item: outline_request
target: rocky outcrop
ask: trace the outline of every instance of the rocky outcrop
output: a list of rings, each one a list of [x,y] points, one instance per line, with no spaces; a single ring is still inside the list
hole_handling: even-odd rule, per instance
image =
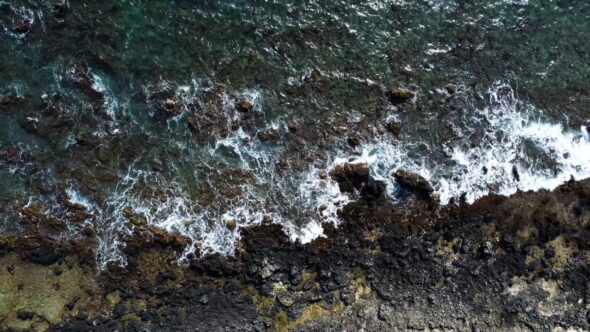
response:
[[[405,169],[398,169],[393,175],[400,186],[409,191],[413,193],[422,197],[430,197],[434,190],[430,183],[423,177],[418,174],[404,170]]]
[[[353,193],[357,190],[360,194],[360,197],[366,202],[373,205],[375,201],[383,197],[386,189],[386,185],[383,181],[376,180],[370,176],[369,164],[362,162],[339,164],[329,172],[332,179],[338,182],[341,192]]]
[[[411,100],[415,97],[416,93],[411,90],[403,88],[394,88],[394,89],[387,91],[386,95],[391,103],[396,104],[407,102]]]
[[[108,271],[96,274],[93,254],[86,244],[48,242],[42,237],[0,237],[0,262],[4,267],[0,273],[0,303],[11,305],[0,306],[1,326],[61,331],[82,330],[102,331],[148,329],[152,331],[197,329],[211,331],[233,330],[254,331],[330,331],[353,330],[397,331],[402,330],[531,330],[588,329],[587,287],[590,283],[587,239],[590,216],[590,181],[568,183],[551,192],[519,193],[509,198],[491,195],[469,205],[425,209],[420,201],[401,207],[385,199],[370,207],[362,201],[348,204],[342,211],[343,223],[337,228],[325,225],[326,237],[305,245],[291,242],[278,225],[271,224],[243,229],[238,251],[234,257],[208,256],[191,259],[188,266],[177,265],[178,249],[164,241],[146,241],[137,236],[129,241],[127,266],[110,266]],[[362,177],[367,176],[363,166],[348,165],[346,173]]]

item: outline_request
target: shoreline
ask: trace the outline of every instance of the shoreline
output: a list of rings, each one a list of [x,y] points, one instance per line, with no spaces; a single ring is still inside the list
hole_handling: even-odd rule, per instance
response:
[[[128,238],[124,250],[129,259],[126,268],[112,266],[106,271],[97,274],[93,253],[86,242],[52,242],[40,234],[13,238],[2,236],[0,242],[0,327],[40,331],[113,330],[195,330],[214,331],[226,329],[248,331],[437,330],[477,331],[498,330],[580,331],[589,329],[590,285],[590,180],[568,182],[552,191],[520,192],[508,197],[489,195],[470,205],[431,208],[433,203],[418,199],[406,206],[399,206],[383,198],[369,204],[361,200],[347,205],[342,212],[343,223],[337,228],[324,226],[326,236],[308,244],[292,243],[277,225],[257,226],[243,230],[237,253],[232,258],[215,255],[193,260],[186,266],[177,265],[175,252],[181,251],[182,238],[162,232]]]

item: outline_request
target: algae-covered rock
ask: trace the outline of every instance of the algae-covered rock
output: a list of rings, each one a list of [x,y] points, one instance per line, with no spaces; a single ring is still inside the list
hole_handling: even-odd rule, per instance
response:
[[[99,307],[100,299],[88,295],[97,292],[99,288],[95,279],[94,273],[88,273],[80,267],[75,257],[71,257],[72,266],[68,266],[64,263],[56,263],[46,266],[24,261],[16,253],[9,253],[0,258],[0,286],[0,326],[7,328],[30,328],[37,331],[44,331],[49,329],[48,324],[55,325],[80,311],[93,312]],[[75,303],[74,305],[68,308],[68,303]],[[57,268],[62,273],[54,273]]]

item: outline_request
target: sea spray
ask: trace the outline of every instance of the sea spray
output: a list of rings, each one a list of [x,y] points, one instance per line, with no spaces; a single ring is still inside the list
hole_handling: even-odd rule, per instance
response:
[[[414,150],[422,147],[419,142],[392,142],[387,136],[379,137],[361,147],[358,154],[351,156],[341,151],[325,157],[330,161],[320,168],[312,166],[303,172],[277,172],[275,166],[283,148],[280,142],[270,147],[240,128],[217,140],[198,158],[211,161],[216,165],[238,169],[251,175],[255,181],[240,184],[240,195],[230,198],[215,189],[217,183],[211,183],[217,204],[210,205],[195,201],[186,191],[186,185],[171,179],[167,179],[157,172],[131,169],[119,184],[115,193],[108,202],[108,213],[101,213],[109,218],[105,235],[117,238],[117,227],[129,227],[122,210],[131,206],[134,212],[146,218],[147,222],[168,232],[176,232],[190,239],[190,243],[180,257],[181,262],[197,249],[200,254],[220,253],[226,255],[233,254],[240,236],[240,229],[260,224],[266,218],[281,226],[293,241],[309,242],[323,234],[322,223],[339,224],[338,210],[357,197],[341,193],[335,181],[319,175],[346,161],[369,163],[372,177],[388,184],[387,194],[390,199],[400,199],[401,189],[391,174],[400,167],[417,173],[429,180],[435,188],[435,194],[443,205],[462,198],[470,203],[491,192],[508,195],[520,190],[552,189],[571,177],[584,178],[590,176],[590,165],[585,153],[590,150],[590,143],[584,129],[580,132],[564,129],[561,124],[542,121],[542,112],[518,99],[509,85],[497,83],[486,94],[486,106],[464,116],[458,138],[440,145],[446,160],[435,160],[435,153],[418,154]],[[107,261],[123,258],[115,247],[121,244],[119,240],[105,239],[99,248]],[[483,127],[484,136],[472,137],[474,125]],[[231,221],[236,223],[236,230],[230,230],[226,225]],[[145,195],[145,190],[152,192],[159,189],[160,195]],[[284,126],[271,122],[270,127],[280,130]],[[226,96],[226,108],[236,103]],[[195,178],[207,175],[202,173],[195,168]],[[260,95],[252,94],[257,102],[261,104]],[[396,114],[390,114],[388,118],[397,119]]]
[[[487,105],[473,114],[465,115],[457,136],[461,139],[441,144],[447,160],[434,160],[434,154],[424,154],[418,158],[410,156],[413,148],[410,144],[402,142],[395,144],[386,139],[380,138],[364,146],[362,154],[354,160],[369,162],[373,176],[389,183],[391,197],[395,199],[397,187],[391,173],[400,167],[417,173],[430,180],[436,189],[435,194],[442,204],[447,204],[452,200],[458,202],[461,197],[470,203],[491,192],[503,195],[510,195],[520,190],[552,189],[571,178],[580,179],[590,177],[590,142],[585,126],[580,130],[566,129],[560,124],[544,119],[541,111],[518,99],[510,85],[497,83],[487,91]],[[485,134],[475,137],[476,127],[482,129]],[[348,159],[340,157],[340,161]]]

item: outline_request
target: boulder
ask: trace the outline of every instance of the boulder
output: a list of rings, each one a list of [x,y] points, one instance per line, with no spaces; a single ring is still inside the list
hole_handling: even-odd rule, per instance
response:
[[[399,123],[394,121],[392,121],[387,124],[387,126],[388,130],[393,133],[396,137],[399,136],[399,135],[401,131],[401,127]]]
[[[342,192],[354,193],[355,189],[359,191],[361,196],[367,203],[371,204],[383,196],[387,185],[384,182],[373,179],[370,175],[369,166],[366,162],[358,162],[356,163],[346,163],[338,165],[330,171],[331,178],[338,182],[341,193]]]
[[[278,139],[280,135],[277,129],[273,128],[268,128],[258,133],[258,137],[261,141],[272,140],[270,139],[274,140]]]
[[[457,85],[453,84],[447,84],[445,87],[446,91],[450,94],[454,94],[456,93],[458,89]]]
[[[10,92],[0,97],[0,107],[9,107],[14,106],[18,104],[22,104],[24,100],[15,93],[14,92]]]
[[[297,121],[293,120],[294,121],[290,121],[287,126],[289,131],[294,133],[300,131],[301,127],[299,123]]]
[[[196,116],[192,115],[190,116],[189,116],[187,121],[189,128],[196,131],[198,128],[198,120]]]
[[[423,177],[418,174],[401,169],[398,169],[393,175],[399,184],[399,185],[407,190],[419,195],[429,197],[434,191],[434,190],[430,183]]]
[[[13,30],[18,33],[23,34],[24,34],[30,31],[32,27],[32,23],[26,20],[22,20],[18,22],[13,26]]]
[[[33,319],[34,315],[34,313],[30,311],[20,310],[17,313],[17,318],[20,320],[29,320]]]
[[[247,113],[248,113],[254,110],[254,105],[250,102],[246,100],[241,100],[236,106],[237,109],[242,112]]]
[[[330,171],[330,176],[336,181],[340,183],[345,181],[362,182],[368,180],[369,174],[369,168],[367,163],[363,162],[356,163],[346,163],[338,165]]]
[[[412,91],[408,89],[402,88],[396,88],[387,92],[387,96],[390,102],[394,104],[397,104],[406,102],[414,98],[416,94]]]
[[[26,117],[21,123],[21,127],[25,130],[30,133],[36,133],[38,132],[39,124],[39,119],[36,117]]]
[[[359,138],[354,136],[349,136],[347,139],[348,144],[353,148],[359,146],[361,143]]]
[[[180,112],[180,108],[178,104],[175,100],[171,99],[166,99],[164,102],[163,112],[168,115],[172,116],[177,114]]]
[[[227,222],[226,226],[228,230],[233,231],[237,228],[237,223],[235,219],[232,219]]]

